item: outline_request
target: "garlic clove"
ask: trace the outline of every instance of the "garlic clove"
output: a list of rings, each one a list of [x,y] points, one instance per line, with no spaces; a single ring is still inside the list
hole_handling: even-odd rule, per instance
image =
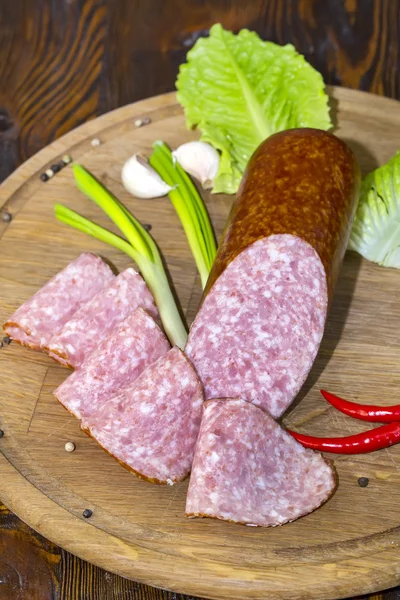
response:
[[[173,157],[187,173],[199,180],[204,188],[208,189],[212,187],[212,183],[218,172],[220,163],[220,156],[217,150],[208,143],[200,141],[192,141],[184,144],[180,146],[172,153]]]
[[[130,193],[139,198],[154,198],[163,196],[169,193],[174,188],[168,185],[150,165],[145,156],[138,153],[127,160],[123,166],[121,176],[123,185]]]

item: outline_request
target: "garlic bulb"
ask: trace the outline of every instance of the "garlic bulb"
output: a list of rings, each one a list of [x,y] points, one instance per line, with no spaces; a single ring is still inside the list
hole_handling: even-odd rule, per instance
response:
[[[219,170],[220,158],[219,154],[214,147],[207,143],[199,141],[192,141],[184,144],[180,146],[172,153],[174,158],[187,173],[199,180],[204,188],[207,189],[212,187],[212,183]]]
[[[145,157],[140,154],[135,154],[124,163],[121,175],[123,185],[130,193],[139,198],[154,198],[163,196],[169,193],[174,188],[168,185],[150,165]]]

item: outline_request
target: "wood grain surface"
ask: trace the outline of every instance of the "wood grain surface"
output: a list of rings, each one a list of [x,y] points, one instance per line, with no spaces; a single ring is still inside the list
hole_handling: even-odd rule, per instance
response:
[[[396,0],[256,0],[247,3],[240,0],[51,0],[0,0],[0,181],[22,162],[52,140],[82,123],[118,106],[172,89],[178,65],[199,35],[205,34],[212,23],[220,20],[227,28],[236,29],[246,26],[256,30],[264,38],[282,43],[292,42],[323,75],[327,82],[376,92],[396,98],[400,98],[400,2]],[[151,598],[159,599],[181,597],[123,580],[79,560],[46,542],[5,510],[1,515],[0,549],[7,547],[7,552],[0,550],[0,600],[35,599],[29,582],[33,573],[37,573],[40,599],[69,600]],[[383,595],[386,600],[400,598],[400,592],[394,590]]]
[[[187,481],[171,488],[146,484],[122,469],[79,429],[79,424],[55,401],[52,392],[66,378],[66,370],[46,356],[12,344],[0,350],[0,428],[5,432],[0,441],[0,465],[1,495],[6,505],[42,534],[77,555],[114,572],[160,587],[224,600],[333,599],[362,591],[372,591],[398,581],[400,446],[369,455],[335,458],[340,484],[333,499],[313,514],[280,528],[254,530],[212,520],[188,520],[183,516]],[[84,250],[103,253],[120,272],[131,263],[127,256],[57,222],[52,214],[55,199],[107,227],[109,219],[76,190],[70,165],[45,184],[38,175],[66,152],[94,172],[143,222],[152,224],[152,234],[162,250],[187,323],[192,321],[201,297],[201,288],[189,247],[172,206],[164,197],[147,202],[134,200],[120,184],[120,166],[135,150],[148,153],[154,139],[163,139],[173,148],[199,134],[187,131],[182,112],[172,92],[123,107],[87,123],[54,142],[27,161],[0,186],[0,201],[14,217],[10,223],[0,221],[0,322],[69,261]],[[319,354],[306,384],[284,421],[287,427],[319,435],[353,433],[369,426],[340,415],[321,400],[318,388],[334,389],[339,384],[356,396],[372,401],[380,397],[384,386],[386,403],[396,403],[400,383],[398,322],[400,318],[398,270],[382,269],[349,252],[343,265]],[[335,109],[335,133],[348,142],[355,151],[363,174],[387,160],[397,148],[400,117],[398,101],[341,88],[328,89]],[[204,195],[216,233],[221,234],[233,197]],[[66,454],[63,444],[71,439],[78,446],[74,454]],[[362,476],[371,479],[367,489],[360,488],[356,481]],[[136,119],[148,117],[149,125],[136,127]],[[82,517],[86,507],[93,512],[89,521]],[[95,137],[102,143],[95,149],[90,142]]]

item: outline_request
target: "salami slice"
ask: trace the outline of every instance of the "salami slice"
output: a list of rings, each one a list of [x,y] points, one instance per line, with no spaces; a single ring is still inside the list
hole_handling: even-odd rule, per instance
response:
[[[73,414],[80,419],[88,416],[97,410],[108,400],[121,391],[125,387],[132,384],[147,366],[154,362],[168,351],[170,347],[168,340],[153,319],[141,308],[137,308],[121,323],[114,330],[92,353],[80,368],[71,374],[55,391],[56,398]]]
[[[132,385],[100,407],[100,409],[83,420],[82,428],[98,441],[101,446],[124,466],[140,477],[153,483],[164,484],[172,484],[181,481],[189,474],[200,424],[203,399],[202,387],[192,365],[176,346],[146,369]]]
[[[328,306],[347,244],[358,196],[359,170],[353,153],[341,140],[323,131],[308,129],[296,129],[275,134],[262,143],[250,161],[231,212],[207,285],[201,307],[189,334],[186,350],[204,385],[206,398],[221,397],[238,397],[254,403],[278,418],[287,409],[307,377],[318,350],[324,329]]]
[[[90,253],[83,253],[54,277],[32,297],[16,310],[4,325],[4,330],[12,339],[21,344],[37,350],[41,349],[48,344],[51,338],[72,316],[81,306],[87,302],[105,286],[111,283],[116,278],[109,266],[99,257]]]
[[[191,329],[186,349],[186,353],[195,366],[204,386],[206,399],[221,397],[240,397],[261,407],[275,417],[279,417],[297,394],[313,363],[323,334],[327,308],[327,287],[323,266],[314,249],[300,238],[289,235],[276,235],[256,242],[238,256],[225,270],[214,285],[212,292],[205,299],[200,312]]]
[[[47,349],[49,355],[65,365],[75,368],[79,367],[101,341],[107,337],[119,323],[123,321],[134,309],[140,306],[146,310],[152,317],[157,318],[158,314],[152,295],[141,276],[131,267],[120,274],[107,286],[102,289],[88,302],[75,312],[73,316],[51,340]]]
[[[326,501],[334,491],[336,482],[333,470],[320,454],[304,448],[266,413],[250,403],[236,399],[219,399],[205,402],[202,421],[194,458],[186,505],[186,516],[191,517],[210,517],[252,526],[277,526],[296,519],[313,511]]]

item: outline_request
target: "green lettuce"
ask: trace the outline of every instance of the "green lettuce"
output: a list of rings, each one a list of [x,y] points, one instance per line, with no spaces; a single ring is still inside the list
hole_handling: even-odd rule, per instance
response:
[[[382,266],[400,268],[400,150],[389,162],[366,176],[362,183],[359,201],[349,243],[349,248],[356,251],[369,260],[376,262]]]
[[[236,35],[223,29],[219,23],[211,27],[209,38],[200,38],[187,55],[187,63],[181,65],[176,84],[178,100],[184,108],[188,128],[198,126],[202,133],[201,139],[210,143],[222,153],[219,171],[214,183],[213,192],[235,193],[249,158],[260,143],[272,134],[285,129],[300,127],[312,127],[328,130],[331,126],[327,96],[324,91],[324,83],[322,77],[290,44],[282,46],[262,41],[256,33],[243,29]]]

